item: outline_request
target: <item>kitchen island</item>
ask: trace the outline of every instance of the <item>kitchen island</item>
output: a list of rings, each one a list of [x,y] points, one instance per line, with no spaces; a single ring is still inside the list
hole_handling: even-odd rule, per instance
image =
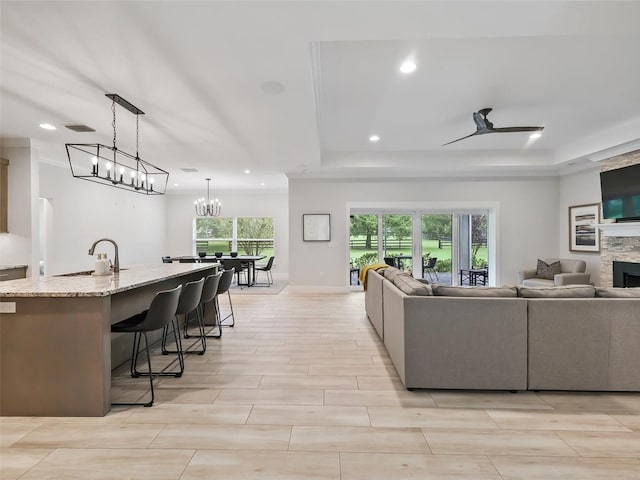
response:
[[[8,281],[0,283],[0,415],[43,416],[103,416],[110,411],[111,381],[111,368],[129,359],[131,344],[130,335],[119,338],[111,334],[110,325],[147,309],[156,293],[216,272],[219,264],[174,264],[140,265],[121,269],[119,273],[103,276],[93,276],[88,272]]]

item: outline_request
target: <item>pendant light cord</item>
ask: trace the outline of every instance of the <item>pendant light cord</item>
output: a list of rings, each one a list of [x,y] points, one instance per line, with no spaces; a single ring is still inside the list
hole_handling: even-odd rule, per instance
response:
[[[113,135],[113,146],[114,150],[117,150],[116,143],[116,116],[115,103],[115,99],[112,103],[112,115],[113,121],[112,119]]]

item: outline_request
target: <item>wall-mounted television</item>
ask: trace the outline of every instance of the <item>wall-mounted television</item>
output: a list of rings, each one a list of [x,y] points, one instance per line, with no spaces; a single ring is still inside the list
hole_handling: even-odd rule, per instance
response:
[[[602,198],[603,216],[605,219],[630,220],[640,220],[640,163],[622,168],[606,171],[600,173],[600,178]]]

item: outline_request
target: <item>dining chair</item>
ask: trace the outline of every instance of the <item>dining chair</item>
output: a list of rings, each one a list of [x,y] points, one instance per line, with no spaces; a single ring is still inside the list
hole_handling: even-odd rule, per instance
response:
[[[256,281],[255,286],[271,286],[273,283],[273,279],[271,270],[273,266],[274,256],[271,256],[268,261],[266,265],[255,265],[256,277]],[[257,283],[257,272],[265,272],[267,279],[267,283]]]
[[[426,278],[425,274],[429,276],[430,281],[433,281],[434,274],[437,281],[438,279],[439,281],[437,271],[435,270],[435,266],[437,262],[437,257],[428,257],[430,258],[423,257],[422,278]]]
[[[398,268],[397,258],[393,257],[384,257],[384,261],[387,265]]]
[[[248,271],[248,267],[244,266],[242,260],[235,258],[232,259],[223,259],[221,262],[224,270],[234,269],[237,277],[236,284],[241,287],[249,285]],[[241,275],[245,275],[246,283],[241,283],[240,280]]]

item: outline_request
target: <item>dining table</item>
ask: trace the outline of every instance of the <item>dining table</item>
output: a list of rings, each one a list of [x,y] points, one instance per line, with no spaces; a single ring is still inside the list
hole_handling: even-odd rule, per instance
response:
[[[251,287],[256,283],[256,270],[255,266],[256,262],[265,259],[267,255],[242,255],[232,256],[228,254],[225,254],[221,256],[210,255],[202,256],[197,255],[193,256],[185,256],[171,257],[170,260],[180,262],[207,263],[221,262],[225,260],[239,260],[248,266],[247,282],[246,286]]]

